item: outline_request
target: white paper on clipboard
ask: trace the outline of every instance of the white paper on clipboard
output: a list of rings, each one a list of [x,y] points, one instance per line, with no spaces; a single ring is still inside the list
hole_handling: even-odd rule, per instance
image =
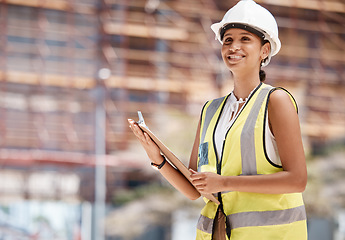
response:
[[[148,134],[151,138],[157,145],[159,147],[161,151],[164,155],[169,161],[172,164],[191,182],[190,176],[191,174],[187,167],[176,157],[174,153],[159,140],[149,129],[146,125],[142,115],[138,110],[139,119],[138,124],[141,129]],[[200,194],[204,197],[218,204],[220,204],[218,200],[214,195],[210,194]]]

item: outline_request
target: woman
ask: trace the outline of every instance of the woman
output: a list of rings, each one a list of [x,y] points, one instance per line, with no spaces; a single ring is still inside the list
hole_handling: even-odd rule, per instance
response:
[[[306,216],[301,192],[306,188],[307,173],[296,105],[292,97],[286,90],[270,86],[263,83],[265,75],[261,68],[269,63],[271,57],[279,51],[280,47],[277,24],[273,16],[265,9],[251,0],[242,0],[227,12],[222,21],[211,26],[217,38],[222,44],[221,53],[224,63],[231,72],[234,82],[234,89],[228,96],[210,101],[204,105],[190,159],[191,178],[194,186],[200,193],[211,193],[217,195],[220,205],[208,200],[201,213],[197,227],[197,239],[229,239],[233,240],[242,239],[285,239],[294,240],[307,239]],[[154,165],[158,166],[163,176],[189,198],[196,199],[198,195],[183,177],[168,164],[148,135],[141,132],[131,119],[130,126],[147,152]]]

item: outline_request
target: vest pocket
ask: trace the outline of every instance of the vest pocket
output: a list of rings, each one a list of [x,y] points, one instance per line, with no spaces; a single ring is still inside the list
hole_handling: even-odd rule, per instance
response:
[[[199,145],[199,155],[198,153],[199,157],[198,170],[199,172],[200,167],[204,165],[208,165],[208,142],[205,142]]]

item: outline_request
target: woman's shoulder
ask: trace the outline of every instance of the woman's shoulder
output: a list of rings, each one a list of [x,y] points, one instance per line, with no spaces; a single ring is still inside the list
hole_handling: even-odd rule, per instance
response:
[[[274,87],[274,89],[273,87],[270,93],[270,100],[277,101],[286,101],[290,99],[289,95],[290,93],[286,90],[282,88],[278,87]]]
[[[292,106],[293,106],[296,111],[298,110],[297,108],[297,104],[293,96],[289,91],[284,88],[280,87],[275,87],[271,89],[269,96],[269,102],[268,104],[269,108],[273,108],[278,110],[287,109]]]

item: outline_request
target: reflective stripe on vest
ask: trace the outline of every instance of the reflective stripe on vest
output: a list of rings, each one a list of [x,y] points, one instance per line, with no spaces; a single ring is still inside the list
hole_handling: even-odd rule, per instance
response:
[[[197,229],[198,229],[202,231],[207,233],[212,234],[213,226],[213,221],[215,220],[202,215],[201,214],[197,224]]]
[[[201,119],[201,125],[208,126],[212,120],[217,111],[220,112],[229,95],[228,96],[216,99],[212,101],[205,104],[204,109],[206,109],[205,113]],[[208,159],[208,144],[206,143],[205,145],[201,144],[199,147],[199,159]],[[206,130],[208,129],[203,129],[200,133],[200,143],[202,143],[203,143],[206,135]],[[198,169],[199,173],[201,171],[199,161],[198,162]],[[202,162],[202,165],[208,164],[207,160],[206,162]]]
[[[245,212],[237,213],[226,216],[229,220],[231,228],[232,229],[243,227],[256,226],[261,226],[278,225],[287,224],[298,221],[305,220],[306,218],[306,214],[304,210],[304,206],[299,206],[299,207],[288,209],[273,211],[265,211]]]
[[[271,87],[266,87],[260,91],[258,96],[252,108],[244,125],[241,135],[241,145],[242,167],[242,175],[256,175],[257,173],[256,161],[255,146],[254,130],[256,122],[259,112],[261,106],[268,93],[271,89]]]
[[[224,97],[220,98],[213,100],[207,108],[204,121],[204,125],[208,126],[211,120],[215,113],[223,102],[224,102],[225,98],[227,99],[227,97]],[[201,143],[204,142],[206,131],[206,129],[203,129],[200,140]]]
[[[306,214],[304,210],[304,206],[299,206],[299,207],[288,209],[273,211],[265,211],[245,212],[237,213],[226,216],[230,223],[231,230],[242,227],[259,226],[279,225],[286,224],[298,221],[306,220]],[[212,230],[213,224],[214,219],[209,218],[201,215],[196,228],[207,233],[212,234]]]

